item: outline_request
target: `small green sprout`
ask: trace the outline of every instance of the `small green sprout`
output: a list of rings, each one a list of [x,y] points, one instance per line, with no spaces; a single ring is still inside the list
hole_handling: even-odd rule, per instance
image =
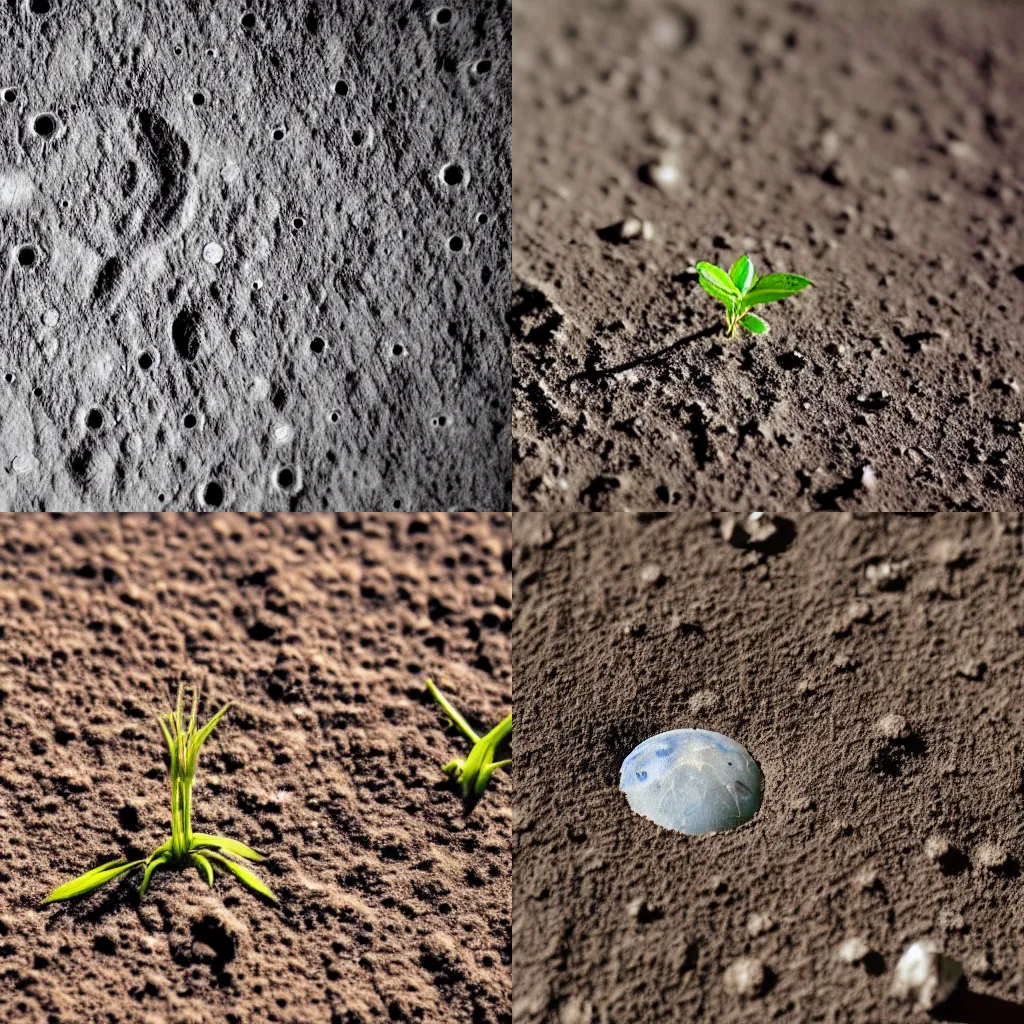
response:
[[[179,686],[176,711],[157,717],[170,753],[171,835],[145,859],[129,861],[121,859],[105,863],[58,887],[44,900],[44,904],[83,896],[136,867],[146,865],[139,893],[144,896],[154,872],[160,868],[179,869],[191,864],[212,888],[215,869],[232,873],[245,885],[257,893],[276,901],[276,897],[261,880],[245,868],[223,855],[227,854],[250,861],[259,861],[266,858],[237,840],[191,831],[191,796],[197,761],[201,747],[231,705],[226,703],[200,730],[195,727],[199,696],[194,691],[190,718],[186,726],[182,716],[182,690]]]
[[[451,760],[441,770],[459,784],[465,801],[471,805],[483,794],[493,772],[511,764],[511,759],[493,761],[497,748],[512,732],[512,713],[483,737],[478,736],[461,715],[439,691],[431,680],[426,680],[427,689],[454,725],[473,745],[466,760]]]
[[[755,275],[753,263],[745,253],[735,261],[728,272],[708,262],[697,262],[700,286],[707,292],[726,306],[726,324],[728,336],[732,337],[738,324],[755,334],[765,334],[769,329],[769,325],[759,317],[747,311],[756,306],[784,299],[813,283],[800,275],[775,273],[758,279]]]

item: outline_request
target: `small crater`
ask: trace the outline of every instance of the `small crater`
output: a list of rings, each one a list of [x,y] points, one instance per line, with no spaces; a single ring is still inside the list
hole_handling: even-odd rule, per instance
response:
[[[222,486],[214,480],[207,484],[203,494],[203,498],[206,505],[210,507],[217,508],[223,503],[224,497],[224,492]]]
[[[325,342],[323,338],[319,337],[314,337],[311,342],[310,348],[313,353],[317,355],[321,354],[324,350],[325,346]]]
[[[474,66],[474,71],[477,75],[482,76],[489,74],[492,68],[492,62],[488,59],[481,59],[476,62]]]
[[[406,350],[404,346],[398,343],[395,343],[392,348],[392,354],[397,357],[403,356]]]
[[[200,943],[213,951],[214,959],[211,965],[215,970],[229,962],[235,957],[237,941],[235,936],[226,928],[224,923],[212,915],[208,915],[192,924],[191,931],[194,942]]]
[[[444,26],[449,25],[453,20],[453,14],[450,8],[442,7],[435,10],[432,17],[434,24]]]
[[[193,94],[192,100],[194,105],[198,107],[205,105],[206,99],[204,93],[200,91],[198,91]]]
[[[452,236],[448,242],[449,249],[453,252],[461,252],[465,246],[464,240],[459,236]]]
[[[257,19],[255,14],[251,12],[246,12],[241,16],[240,23],[243,28],[249,30],[255,29],[257,25]]]
[[[439,173],[440,180],[445,184],[451,187],[455,187],[463,184],[466,177],[465,173],[459,165],[452,163],[444,165]]]
[[[197,417],[192,413],[187,413],[183,419],[183,426],[187,429],[191,430],[197,425]]]
[[[51,9],[50,0],[31,0],[30,9],[34,14],[41,15],[49,13]]]
[[[870,769],[879,779],[899,777],[918,759],[927,754],[927,744],[923,737],[914,732],[909,732],[897,737],[884,739],[876,748],[871,758]]]
[[[53,115],[49,113],[45,113],[37,116],[33,122],[33,131],[40,137],[44,139],[50,138],[55,132],[57,128],[57,122]]]
[[[93,408],[88,413],[86,417],[86,424],[91,430],[98,431],[103,426],[104,418],[102,413],[98,408]]]
[[[187,362],[194,361],[198,353],[200,340],[199,333],[199,321],[197,315],[191,310],[186,308],[179,312],[172,325],[172,337],[178,356]]]
[[[26,245],[19,248],[17,254],[17,258],[19,265],[25,268],[30,268],[35,265],[37,258],[37,254],[35,248],[30,245]]]
[[[273,130],[273,139],[276,141],[282,141],[285,137],[286,133],[286,129],[283,127],[279,127]]]
[[[4,91],[3,96],[4,100],[8,103],[13,103],[17,96],[17,90],[9,88]]]
[[[117,946],[113,939],[109,936],[103,934],[99,934],[94,937],[93,944],[93,949],[97,952],[107,955],[114,955],[117,951]]]
[[[293,487],[295,483],[295,475],[293,470],[288,467],[283,467],[277,472],[276,481],[281,490],[286,491],[290,491]]]
[[[147,371],[151,369],[155,366],[157,360],[154,354],[148,350],[141,353],[138,357],[138,365],[143,371]]]
[[[335,81],[334,90],[335,94],[339,96],[346,96],[349,91],[349,87],[346,81],[342,80]]]
[[[140,826],[138,812],[134,806],[127,804],[121,807],[118,811],[118,819],[122,827],[131,832],[139,831]]]

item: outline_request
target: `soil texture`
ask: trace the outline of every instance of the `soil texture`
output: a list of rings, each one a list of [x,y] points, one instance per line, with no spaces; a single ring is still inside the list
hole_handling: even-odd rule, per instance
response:
[[[1024,4],[865,0],[729,0],[522,0],[515,9],[512,280],[514,507],[518,509],[762,508],[771,512],[807,510],[1007,510],[1019,507],[1024,488],[1024,140],[1015,98],[1024,93]],[[727,267],[746,251],[759,274],[789,272],[808,276],[816,287],[759,311],[772,326],[768,335],[726,338],[718,304],[700,288],[694,266],[703,259]]]
[[[908,1022],[927,1018],[890,995],[896,963],[909,942],[927,937],[964,966],[966,982],[938,1017],[975,1024],[1024,1020],[1024,964],[1019,953],[1024,892],[1024,708],[1022,704],[1024,519],[997,515],[855,516],[849,513],[744,520],[680,513],[517,515],[514,530],[514,629],[518,746],[513,852],[515,1024],[646,1024],[681,1021]],[[731,832],[691,837],[662,829],[632,812],[619,788],[619,765],[638,743],[657,732],[688,727],[717,730],[742,744],[760,764],[765,778],[762,808],[752,821]]]
[[[469,815],[440,770],[466,746],[424,694],[423,678],[434,677],[475,726],[494,725],[510,710],[511,530],[508,515],[252,516],[216,515],[0,517],[0,715],[0,1019],[41,1024],[247,1024],[254,1021],[353,1024],[387,1021],[509,1024],[511,996],[511,784],[502,772]],[[212,891],[194,870],[157,872],[140,900],[136,873],[73,903],[39,906],[53,887],[120,855],[143,858],[170,833],[166,753],[155,716],[169,709],[181,681],[203,687],[203,716],[229,700],[232,706],[202,750],[193,795],[193,828],[245,841],[270,858],[252,867],[280,898],[277,906],[254,895],[229,876],[218,876]]]

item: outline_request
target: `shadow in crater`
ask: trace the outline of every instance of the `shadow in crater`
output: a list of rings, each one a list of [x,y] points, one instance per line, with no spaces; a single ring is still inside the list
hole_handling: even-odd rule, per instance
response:
[[[595,381],[601,378],[618,374],[644,365],[661,361],[683,345],[716,335],[722,328],[721,323],[716,323],[697,332],[678,339],[662,349],[622,364],[605,368],[596,367],[589,359],[584,370],[565,379],[566,384],[581,379]]]

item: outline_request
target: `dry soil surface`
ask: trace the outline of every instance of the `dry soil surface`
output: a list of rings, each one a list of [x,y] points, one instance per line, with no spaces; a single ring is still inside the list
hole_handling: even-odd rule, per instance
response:
[[[1024,494],[1024,178],[1024,142],[1016,98],[1024,92],[1024,5],[956,0],[728,0],[520,0],[514,14],[513,242],[514,508],[645,509],[677,505],[711,508],[929,510],[1012,509]],[[726,339],[715,302],[700,289],[692,266],[701,259],[728,265],[747,251],[758,270],[808,275],[817,287],[762,310],[772,333]],[[615,226],[637,219],[626,241]]]
[[[514,632],[518,742],[513,855],[515,1024],[645,1024],[662,1021],[908,1022],[923,1019],[888,996],[896,961],[909,941],[929,936],[965,966],[969,986],[948,1009],[952,1020],[993,1023],[1024,1020],[1024,962],[1021,957],[1024,729],[1021,689],[1024,631],[1024,520],[997,516],[867,517],[814,515],[732,530],[715,518],[676,512],[637,517],[621,514],[515,518]],[[763,806],[752,822],[732,832],[694,838],[664,830],[631,812],[618,787],[620,763],[636,744],[659,731],[688,727],[710,728],[735,738],[760,762],[765,778]],[[743,956],[757,961],[754,991],[738,993],[730,966]],[[851,938],[863,943],[857,963],[844,963],[838,951]]]
[[[438,1022],[509,1024],[511,996],[510,781],[501,775],[468,817],[439,770],[465,746],[423,694],[422,678],[432,674],[477,724],[495,725],[510,709],[510,523],[507,516],[167,516],[10,516],[0,519],[0,715],[0,1016],[4,1021],[175,1024]],[[169,833],[165,752],[154,715],[167,709],[181,680],[204,687],[204,708],[234,702],[201,755],[193,801],[195,829],[237,837],[270,856],[254,868],[281,899],[275,907],[223,876],[211,892],[193,871],[157,873],[141,901],[133,880],[115,883],[76,904],[38,905],[52,887],[122,853],[144,856]]]

